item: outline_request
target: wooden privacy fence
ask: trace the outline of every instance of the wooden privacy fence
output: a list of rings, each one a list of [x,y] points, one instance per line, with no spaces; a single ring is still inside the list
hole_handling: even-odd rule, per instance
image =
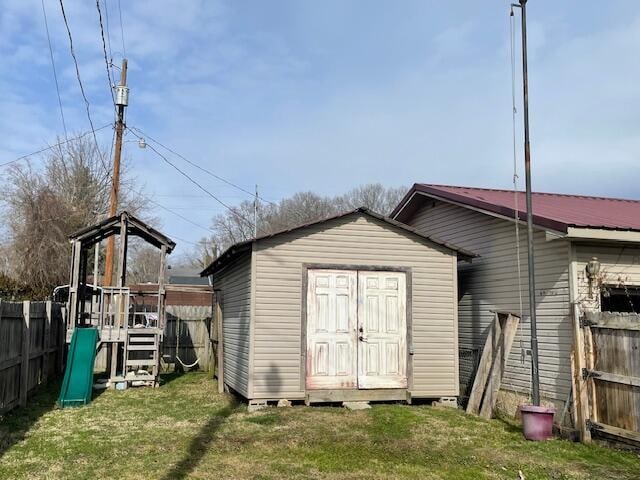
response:
[[[64,324],[62,304],[50,302],[9,302],[0,300],[0,415],[19,405],[25,405],[30,394],[36,387],[46,382],[48,378],[56,376],[62,372],[64,349]]]
[[[162,354],[167,355],[177,362],[189,366],[196,362],[200,370],[211,371],[211,358],[212,352],[210,334],[212,311],[212,306],[174,306],[168,305],[166,309],[165,335],[162,347]]]
[[[583,388],[576,397],[576,406],[580,411],[578,417],[584,419],[581,427],[583,439],[588,441],[591,434],[603,433],[610,436],[640,444],[640,314],[597,312],[587,312],[581,318],[580,324],[583,330],[582,341],[582,348],[576,348],[574,352],[578,357],[574,359],[579,365],[580,377],[576,383]]]

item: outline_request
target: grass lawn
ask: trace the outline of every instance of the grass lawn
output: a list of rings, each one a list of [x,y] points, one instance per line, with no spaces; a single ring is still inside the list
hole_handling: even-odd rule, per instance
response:
[[[515,424],[498,420],[487,421],[450,409],[425,406],[379,405],[364,411],[351,411],[338,407],[313,407],[273,408],[249,414],[245,406],[217,393],[215,383],[202,374],[193,373],[171,378],[160,389],[130,389],[126,391],[105,391],[86,407],[61,410],[54,407],[57,390],[55,385],[35,397],[28,408],[15,411],[0,421],[0,479],[37,478],[120,478],[124,479],[235,478],[272,479],[294,478],[367,479],[397,478],[424,479],[448,478],[455,479],[499,478],[517,479],[519,469],[528,479],[640,479],[640,456],[592,445],[587,446],[559,440],[542,443],[526,442]]]

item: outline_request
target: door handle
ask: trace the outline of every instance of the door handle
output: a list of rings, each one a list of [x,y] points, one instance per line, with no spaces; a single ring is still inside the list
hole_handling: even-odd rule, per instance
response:
[[[365,338],[365,337],[361,335],[357,338],[359,338],[359,340],[366,343],[367,342],[367,338]]]

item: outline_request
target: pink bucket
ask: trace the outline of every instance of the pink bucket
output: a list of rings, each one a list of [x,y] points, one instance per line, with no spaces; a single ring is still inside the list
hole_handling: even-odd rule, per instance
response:
[[[553,421],[555,409],[550,407],[527,405],[521,405],[520,410],[522,415],[523,429],[524,436],[527,440],[538,441],[546,440],[552,437],[553,427]]]

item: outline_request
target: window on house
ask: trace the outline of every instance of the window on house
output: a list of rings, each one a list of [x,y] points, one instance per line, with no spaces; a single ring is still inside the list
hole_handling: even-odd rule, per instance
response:
[[[623,287],[603,285],[601,289],[601,311],[612,312],[625,312],[640,313],[640,287]]]

